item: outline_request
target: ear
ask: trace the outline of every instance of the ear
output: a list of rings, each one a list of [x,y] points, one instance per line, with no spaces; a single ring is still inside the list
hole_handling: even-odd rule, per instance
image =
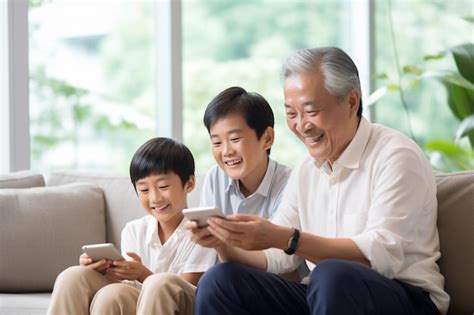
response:
[[[274,142],[275,135],[274,133],[274,129],[271,127],[267,127],[261,138],[261,141],[263,141],[264,149],[267,150],[271,148]]]
[[[184,187],[186,193],[189,193],[194,189],[195,185],[195,177],[196,176],[192,175],[185,184]]]
[[[352,117],[357,114],[360,102],[360,94],[354,89],[353,89],[349,92],[348,96],[348,100],[350,112],[350,117]]]

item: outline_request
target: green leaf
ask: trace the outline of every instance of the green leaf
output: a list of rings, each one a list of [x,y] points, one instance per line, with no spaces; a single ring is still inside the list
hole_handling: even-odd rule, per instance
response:
[[[441,59],[445,57],[447,52],[443,51],[433,55],[425,55],[423,58],[424,61],[432,61]]]
[[[451,109],[455,115],[459,120],[463,120],[466,117],[474,113],[474,91],[449,83],[445,83],[448,93],[448,103]]]
[[[382,80],[386,80],[388,79],[388,75],[385,73],[381,73],[377,75],[376,78],[377,79]]]
[[[474,83],[474,44],[470,43],[459,45],[452,48],[451,49],[454,59],[458,69],[462,76],[468,80],[472,83]]]
[[[449,139],[432,139],[425,144],[425,148],[430,154],[430,161],[434,168],[444,171],[448,171],[449,172],[454,171],[474,169],[474,152],[471,150],[460,145]]]
[[[398,91],[399,89],[399,85],[395,84],[388,84],[387,87],[388,90],[391,91]]]
[[[418,76],[422,74],[423,72],[420,68],[413,65],[404,65],[402,69],[404,73],[409,74],[413,74]]]
[[[443,70],[445,71],[426,71],[419,79],[435,79],[440,81],[445,85],[448,95],[448,104],[455,117],[460,120],[462,120],[466,117],[474,113],[474,84],[467,80],[458,73],[453,71]]]
[[[465,150],[461,147],[451,140],[439,139],[433,139],[428,141],[427,141],[425,145],[425,148],[430,151],[439,151],[449,156],[461,156],[466,154]]]
[[[467,16],[463,17],[464,20],[471,23],[474,23],[474,16]]]
[[[440,70],[436,71],[427,71],[423,73],[420,77],[420,79],[436,79],[440,81],[449,83],[463,87],[467,89],[474,90],[474,84],[470,82],[465,78],[457,72],[449,70]]]

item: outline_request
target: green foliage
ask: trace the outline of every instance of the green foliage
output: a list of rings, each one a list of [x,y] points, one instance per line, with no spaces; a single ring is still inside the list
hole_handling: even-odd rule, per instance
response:
[[[468,43],[456,46],[450,49],[458,71],[447,71],[435,73],[424,77],[434,78],[438,80],[445,86],[447,93],[447,102],[452,113],[460,122],[455,140],[459,141],[462,137],[467,136],[471,146],[474,150],[474,61],[474,44]],[[456,156],[450,155],[453,159]]]
[[[430,154],[430,161],[433,167],[438,170],[447,171],[465,170],[474,169],[474,151],[467,147],[459,144],[450,139],[431,139],[425,144],[425,148]]]
[[[126,143],[135,140],[138,126],[124,119],[114,122],[107,114],[99,113],[94,110],[91,100],[92,92],[73,86],[65,81],[52,78],[46,74],[44,68],[40,67],[31,73],[31,86],[33,98],[31,103],[32,109],[31,121],[32,147],[32,164],[43,167],[44,169],[51,168],[47,156],[60,147],[69,146],[73,153],[73,159],[63,161],[59,168],[77,168],[80,160],[84,158],[80,153],[80,144],[89,137],[89,133],[93,133],[92,137],[102,136],[115,138],[118,145],[126,147]],[[123,136],[123,131],[128,131],[131,136]],[[120,163],[128,163],[127,160]],[[112,145],[114,141],[109,141]]]
[[[432,164],[434,168],[445,171],[453,171],[467,169],[474,169],[474,156],[473,152],[474,146],[474,44],[470,43],[466,43],[450,48],[448,51],[452,54],[457,70],[445,70],[437,71],[425,70],[413,65],[405,65],[402,69],[405,74],[413,76],[413,82],[419,83],[421,80],[434,79],[442,83],[445,88],[447,97],[446,101],[452,114],[459,122],[459,126],[456,132],[454,139],[431,139],[426,142],[424,146],[426,150],[430,153]],[[370,96],[367,103],[369,106],[373,105],[386,95],[389,90],[396,90],[393,84],[387,84],[376,91]],[[440,54],[424,56],[424,60],[429,61],[438,60],[446,54]],[[469,138],[469,144],[461,144],[460,142],[463,137]]]

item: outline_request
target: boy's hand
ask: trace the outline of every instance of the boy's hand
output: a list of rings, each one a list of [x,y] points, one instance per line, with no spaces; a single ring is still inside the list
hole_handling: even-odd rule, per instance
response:
[[[113,261],[111,268],[107,269],[106,275],[109,279],[114,281],[129,280],[137,280],[143,282],[149,275],[153,274],[149,269],[145,267],[142,263],[141,257],[135,253],[131,252],[127,252],[127,255],[133,259],[130,261],[125,260]]]
[[[208,230],[208,227],[199,227],[196,221],[188,221],[184,225],[189,232],[191,236],[192,241],[204,247],[213,248],[218,248],[224,246],[225,244]]]
[[[82,266],[92,269],[96,270],[98,272],[103,273],[112,265],[112,261],[104,259],[103,259],[99,261],[93,262],[92,258],[91,258],[85,253],[84,253],[80,255],[79,261],[79,265]]]

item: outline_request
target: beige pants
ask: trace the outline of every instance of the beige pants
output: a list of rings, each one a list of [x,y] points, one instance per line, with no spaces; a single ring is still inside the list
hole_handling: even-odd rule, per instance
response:
[[[182,314],[190,315],[194,313],[195,287],[176,275],[168,273],[153,274],[145,280],[141,289],[127,283],[112,283],[102,274],[84,267],[76,266],[67,269],[60,274],[56,280],[48,311],[49,315],[82,314],[90,314],[111,315],[121,314],[125,315],[132,314],[159,314],[163,315]]]

